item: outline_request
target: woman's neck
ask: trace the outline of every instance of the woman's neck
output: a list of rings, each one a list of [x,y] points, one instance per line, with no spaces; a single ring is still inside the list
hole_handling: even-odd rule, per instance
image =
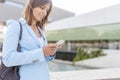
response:
[[[31,26],[32,27],[36,27],[36,22],[37,21],[33,20]]]
[[[37,37],[41,38],[41,34],[39,33],[36,23],[38,23],[34,20],[33,19],[31,26],[32,30],[34,31],[37,36]]]

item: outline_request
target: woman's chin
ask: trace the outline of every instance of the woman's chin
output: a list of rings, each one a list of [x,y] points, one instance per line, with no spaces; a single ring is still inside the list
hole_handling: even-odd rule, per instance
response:
[[[42,20],[37,20],[35,21],[40,22]]]
[[[39,22],[43,19],[38,19],[37,22]]]

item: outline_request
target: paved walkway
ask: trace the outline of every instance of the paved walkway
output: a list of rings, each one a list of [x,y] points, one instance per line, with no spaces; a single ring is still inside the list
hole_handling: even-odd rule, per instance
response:
[[[110,68],[108,69],[101,69],[87,70],[72,71],[55,72],[51,72],[50,74],[51,80],[120,80],[120,68]]]

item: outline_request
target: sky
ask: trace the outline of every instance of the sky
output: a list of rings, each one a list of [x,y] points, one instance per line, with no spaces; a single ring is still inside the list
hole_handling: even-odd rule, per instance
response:
[[[110,6],[112,6],[116,4],[120,4],[120,0],[52,0],[53,4],[53,6],[55,6],[69,11],[75,13],[75,15],[83,14],[89,12],[94,11],[98,9],[103,8]]]

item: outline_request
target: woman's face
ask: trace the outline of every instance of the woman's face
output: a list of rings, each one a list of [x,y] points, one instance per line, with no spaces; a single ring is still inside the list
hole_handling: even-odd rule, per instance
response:
[[[49,12],[50,4],[49,3],[42,6],[38,7],[35,7],[33,10],[33,17],[36,22],[38,22],[42,20],[47,14],[48,10]]]

